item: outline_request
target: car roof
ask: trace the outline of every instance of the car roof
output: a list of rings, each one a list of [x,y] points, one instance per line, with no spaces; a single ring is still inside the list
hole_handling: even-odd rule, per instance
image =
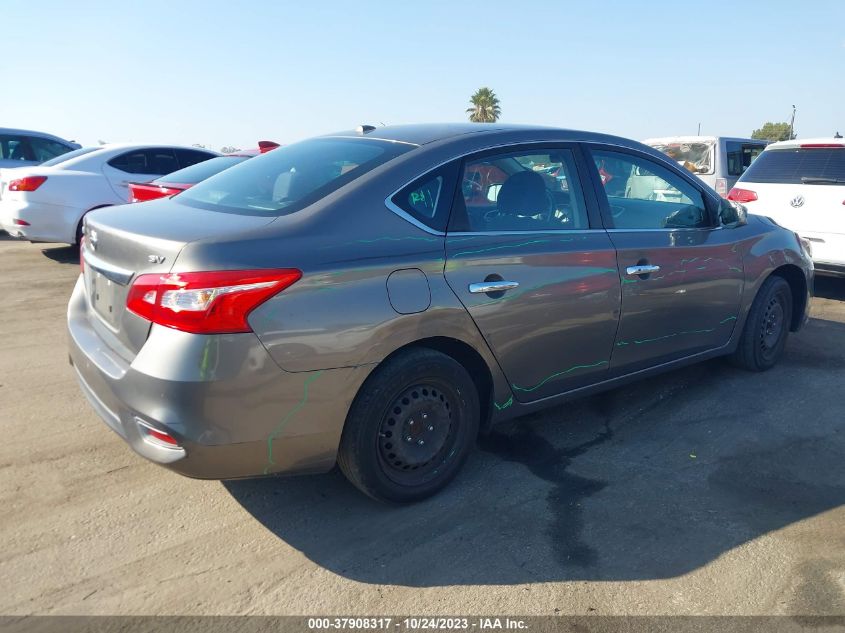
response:
[[[612,143],[630,147],[638,147],[663,158],[661,153],[634,140],[602,133],[546,126],[515,124],[487,123],[427,123],[421,124],[388,126],[376,128],[368,131],[352,130],[326,135],[325,137],[364,138],[403,143],[418,146],[444,141],[448,142],[469,138],[487,138],[498,135],[507,136],[510,142],[540,142],[547,141]]]
[[[421,124],[397,125],[378,127],[365,133],[359,129],[339,132],[326,136],[341,137],[363,137],[389,141],[420,145],[471,134],[489,134],[499,132],[557,130],[551,127],[511,124],[489,123],[427,123]]]
[[[804,145],[839,146],[845,147],[845,139],[830,137],[817,137],[813,138],[797,139],[774,142],[767,146],[766,150],[790,149],[799,148]]]
[[[641,141],[646,144],[659,143],[663,144],[676,142],[681,143],[710,142],[715,142],[720,139],[728,141],[741,142],[768,143],[764,140],[741,137],[717,136],[699,135],[681,135],[677,136],[655,137]]]
[[[106,143],[99,146],[99,148],[107,150],[124,149],[140,149],[164,147],[169,148],[192,150],[210,153],[216,155],[220,155],[219,152],[209,149],[170,143]]]
[[[31,136],[35,136],[56,139],[66,143],[72,143],[75,141],[69,141],[57,135],[40,131],[31,130],[25,129],[0,127],[0,134],[13,134]]]

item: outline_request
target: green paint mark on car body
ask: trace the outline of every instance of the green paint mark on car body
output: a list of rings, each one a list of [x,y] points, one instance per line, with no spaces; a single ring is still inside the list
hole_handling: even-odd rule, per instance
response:
[[[551,380],[563,375],[570,373],[579,369],[583,369],[592,368],[608,364],[608,360],[603,360],[596,363],[581,365],[576,365],[567,369],[550,375],[532,387],[521,387],[516,385],[512,385],[513,389],[525,392],[531,392],[538,389]]]
[[[509,407],[513,404],[513,395],[511,394],[507,401],[500,405],[494,401],[494,405],[496,409],[500,411],[505,409]]]
[[[319,370],[305,380],[303,387],[303,395],[301,399],[284,417],[274,430],[268,437],[267,443],[268,457],[268,463],[264,470],[264,474],[268,474],[272,465],[274,465],[273,456],[273,440],[281,433],[296,414],[306,405],[309,395],[309,387],[323,372],[323,370]]]
[[[552,240],[544,239],[542,240],[533,240],[516,244],[507,244],[481,249],[470,251],[464,251],[453,254],[451,257],[456,258],[465,255],[478,254],[498,250],[510,248],[515,248],[537,244],[547,243]]]

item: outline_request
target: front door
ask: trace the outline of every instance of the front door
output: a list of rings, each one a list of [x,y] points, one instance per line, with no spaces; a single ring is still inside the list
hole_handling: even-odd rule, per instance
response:
[[[692,179],[663,166],[649,156],[594,147],[590,151],[596,168],[593,177],[610,237],[617,250],[617,258],[622,287],[622,313],[611,363],[611,373],[625,373],[723,346],[729,342],[737,320],[744,278],[741,255],[736,248],[734,232],[721,227],[705,201],[709,197]]]
[[[598,381],[607,376],[618,319],[620,288],[615,251],[606,232],[598,226],[600,221],[592,191],[585,197],[572,147],[513,151],[500,150],[463,161],[461,187],[456,196],[446,240],[446,280],[472,316],[497,359],[518,401],[529,402]],[[581,175],[587,171],[581,162]]]

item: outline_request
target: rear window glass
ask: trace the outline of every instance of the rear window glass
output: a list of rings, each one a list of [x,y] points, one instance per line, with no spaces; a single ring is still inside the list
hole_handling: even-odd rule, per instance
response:
[[[242,156],[224,156],[210,159],[171,173],[153,182],[158,184],[167,183],[190,184],[195,184],[205,180],[231,167],[248,159],[250,157]]]
[[[307,206],[389,160],[412,149],[409,145],[369,139],[316,138],[286,146],[254,158],[192,187],[177,198],[180,203],[223,212],[274,216],[290,214]]]
[[[739,180],[746,182],[800,184],[815,179],[845,182],[845,148],[799,149],[769,150],[763,152],[750,166]]]
[[[87,147],[74,150],[61,155],[41,163],[41,166],[51,166],[92,153],[103,148],[96,146],[94,147]]]

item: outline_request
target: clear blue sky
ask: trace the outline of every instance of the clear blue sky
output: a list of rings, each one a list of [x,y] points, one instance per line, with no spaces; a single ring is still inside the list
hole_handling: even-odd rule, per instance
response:
[[[397,1],[291,1],[147,0],[143,2],[67,0],[3,0],[0,18],[3,34],[0,58],[0,126],[25,127],[52,132],[81,142],[154,140],[248,147],[263,138],[282,142],[366,124],[464,120],[470,94],[481,85],[493,88],[501,100],[502,120],[604,131],[634,138],[695,132],[700,121],[702,133],[744,136],[767,120],[787,121],[793,103],[799,107],[795,126],[802,137],[845,131],[845,0],[764,1],[596,0],[589,2],[471,0]]]

